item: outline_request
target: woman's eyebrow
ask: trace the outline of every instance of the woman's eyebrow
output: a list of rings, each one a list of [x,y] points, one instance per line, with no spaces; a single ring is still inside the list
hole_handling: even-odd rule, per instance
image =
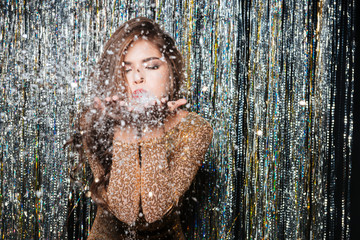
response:
[[[158,57],[148,57],[150,58],[143,59],[142,62],[146,62],[156,59],[161,59]],[[128,62],[124,61],[124,64],[127,65],[131,65],[131,62]]]

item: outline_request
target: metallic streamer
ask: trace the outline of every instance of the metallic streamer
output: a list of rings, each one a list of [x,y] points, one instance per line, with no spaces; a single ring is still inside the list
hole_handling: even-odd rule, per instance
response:
[[[197,112],[210,121],[214,129],[214,137],[204,164],[186,197],[186,203],[193,207],[183,214],[194,217],[184,222],[187,239],[349,239],[349,204],[353,123],[354,55],[354,0],[332,1],[328,0],[308,1],[291,0],[251,1],[223,1],[103,0],[95,1],[77,0],[73,1],[9,1],[0,3],[1,105],[1,137],[0,198],[1,238],[6,239],[73,239],[86,238],[95,216],[96,208],[87,193],[91,171],[87,165],[79,178],[86,182],[84,186],[77,182],[70,184],[69,175],[71,165],[77,163],[78,157],[68,149],[62,149],[63,144],[73,132],[75,117],[81,103],[92,100],[88,78],[107,40],[120,24],[133,17],[144,16],[157,20],[163,28],[173,36],[186,61],[186,83],[182,90],[189,103],[188,110]]]

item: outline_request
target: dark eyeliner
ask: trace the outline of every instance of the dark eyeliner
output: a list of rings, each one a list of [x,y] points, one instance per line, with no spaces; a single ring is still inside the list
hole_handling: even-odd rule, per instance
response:
[[[147,67],[149,69],[150,69],[154,70],[159,69],[160,65],[156,65]]]

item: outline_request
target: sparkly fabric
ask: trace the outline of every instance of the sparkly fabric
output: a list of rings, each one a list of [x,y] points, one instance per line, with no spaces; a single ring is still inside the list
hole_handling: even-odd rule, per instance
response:
[[[130,226],[122,222],[109,212],[98,206],[96,217],[91,229],[90,236],[86,239],[91,240],[130,240],[134,239],[139,240],[143,239],[166,240],[168,239],[185,240],[185,238],[181,228],[180,220],[178,212],[176,207],[175,209],[161,219],[155,222],[151,223],[147,223],[144,217],[139,217],[137,221],[135,226]]]
[[[89,239],[101,239],[96,236],[102,236],[110,228],[108,233],[114,237],[107,236],[107,239],[126,239],[122,229],[130,228],[136,231],[151,231],[150,235],[159,236],[154,229],[167,229],[164,239],[182,239],[181,227],[178,214],[175,213],[182,195],[187,191],[204,159],[207,150],[212,139],[213,131],[210,124],[196,113],[191,112],[176,125],[162,136],[132,143],[127,143],[114,139],[113,146],[113,161],[109,183],[106,194],[108,199],[110,213],[105,213],[101,208],[97,215],[90,234]],[[89,160],[95,178],[103,172],[93,160]],[[119,234],[124,236],[119,238]]]

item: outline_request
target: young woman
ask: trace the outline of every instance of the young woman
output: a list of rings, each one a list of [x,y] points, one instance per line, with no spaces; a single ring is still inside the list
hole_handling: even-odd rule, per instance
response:
[[[179,208],[183,194],[187,191],[204,159],[205,154],[212,139],[213,131],[211,125],[196,113],[180,109],[187,101],[179,97],[179,91],[183,78],[183,61],[180,53],[175,46],[174,40],[153,21],[147,18],[139,17],[126,22],[111,36],[98,63],[96,74],[91,74],[94,100],[92,106],[85,107],[80,115],[78,124],[80,135],[72,141],[79,151],[84,151],[94,176],[90,190],[92,199],[97,203],[97,213],[88,239],[185,239],[180,225]]]

